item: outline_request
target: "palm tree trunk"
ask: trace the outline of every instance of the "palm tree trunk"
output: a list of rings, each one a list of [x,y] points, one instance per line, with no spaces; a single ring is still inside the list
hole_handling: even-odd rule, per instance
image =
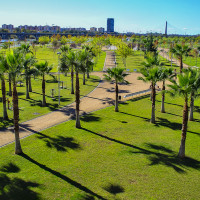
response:
[[[79,75],[77,70],[76,72],[76,128],[81,128],[80,119],[79,113],[80,107],[79,109],[80,105],[80,94],[79,79]]]
[[[182,131],[182,136],[181,143],[178,156],[181,158],[184,158],[185,156],[185,147],[186,135],[187,131],[188,115],[188,99],[189,98],[185,97],[185,103],[183,111],[183,116]]]
[[[8,117],[6,105],[6,93],[5,80],[3,77],[1,83],[2,94],[3,108],[3,118],[4,120],[8,120]]]
[[[193,116],[194,104],[194,93],[193,91],[191,95],[190,108],[189,121],[193,121],[194,120]]]
[[[26,99],[30,99],[29,90],[29,79],[27,75],[26,77]]]
[[[116,94],[115,101],[115,112],[119,112],[118,105],[118,92],[119,94],[118,88],[118,84],[116,80],[116,84],[115,88],[116,86],[115,90]]]
[[[71,68],[71,94],[74,94],[74,75],[73,68]]]
[[[16,82],[14,79],[13,84],[13,111],[14,125],[15,141],[15,154],[21,154],[22,152],[22,150],[20,142],[19,133],[19,115],[18,100],[18,96],[16,86]]]
[[[10,73],[9,75],[9,96],[12,96],[12,86]]]
[[[44,106],[45,108],[46,104],[45,91],[45,78],[43,74],[42,87],[43,99],[42,106]]]
[[[182,73],[183,65],[183,58],[181,56],[180,61],[180,73]]]
[[[31,80],[31,76],[29,76],[29,81],[28,79],[29,85],[29,92],[32,92],[32,87]]]
[[[85,85],[85,72],[83,72],[83,85]]]
[[[155,86],[152,82],[152,107],[151,120],[150,121],[151,123],[155,123],[155,99],[156,93]]]
[[[161,109],[161,113],[165,113],[165,103],[164,105],[165,101],[165,80],[163,80],[163,84],[162,93],[162,100]]]
[[[89,71],[88,69],[87,72],[87,79],[90,78]]]

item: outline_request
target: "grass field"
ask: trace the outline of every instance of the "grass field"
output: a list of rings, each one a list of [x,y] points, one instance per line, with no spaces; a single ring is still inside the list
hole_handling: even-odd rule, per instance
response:
[[[0,149],[0,199],[5,200],[9,200],[13,199],[18,200],[24,199],[33,200],[43,199],[50,200],[76,200],[97,199],[122,200],[145,199],[160,199],[164,200],[177,199],[185,200],[192,199],[199,199],[200,193],[199,187],[200,183],[200,113],[199,100],[195,102],[195,122],[189,122],[188,133],[186,145],[186,153],[188,157],[184,160],[178,160],[177,155],[180,143],[181,135],[182,110],[183,100],[179,98],[173,99],[167,96],[166,101],[166,114],[160,113],[161,95],[158,94],[156,104],[156,124],[154,125],[149,123],[151,110],[151,104],[149,96],[143,97],[127,102],[123,105],[120,105],[120,112],[115,114],[113,106],[93,113],[81,118],[82,129],[74,129],[75,121],[70,121],[33,135],[27,138],[22,140],[22,147],[25,155],[20,156],[14,155],[14,144],[5,147]]]
[[[133,72],[135,68],[139,73],[139,70],[143,67],[141,63],[144,62],[145,62],[144,55],[145,54],[141,51],[134,51],[133,55],[127,57],[127,69],[129,69],[131,73],[132,72]],[[161,56],[159,56],[160,60],[160,62],[162,62],[164,66],[168,67],[166,68],[171,68],[171,62]],[[123,67],[124,69],[124,66],[121,58],[118,54],[116,58],[117,64],[119,67]],[[178,67],[174,64],[172,64],[172,68],[175,69],[177,69],[177,73],[179,69],[179,67]]]
[[[99,58],[98,59],[96,66],[95,65],[93,70],[96,71],[103,71],[104,64],[106,56],[106,52],[104,51],[103,50]]]
[[[18,89],[19,100],[20,118],[20,122],[26,121],[45,114],[54,110],[58,108],[58,83],[54,81],[54,80],[51,76],[47,76],[46,81],[46,95],[47,107],[42,107],[42,82],[40,77],[36,78],[35,81],[32,77],[32,86],[33,92],[30,93],[30,98],[32,99],[27,100],[26,97],[25,90],[26,92],[25,85],[21,88],[18,84],[17,91]],[[66,106],[67,105],[75,101],[75,95],[71,94],[71,78],[69,75],[66,77],[63,75],[61,75],[61,81],[64,81],[64,89],[60,89],[61,100],[60,107]],[[82,83],[82,75],[80,75],[80,89],[81,97],[82,97],[87,94],[95,88],[98,84],[100,80],[99,77],[94,76],[90,76],[92,77],[86,81],[85,87]],[[11,125],[14,121],[10,120],[7,122],[2,120],[2,108],[3,110],[2,102],[0,102],[0,128]],[[12,119],[13,114],[13,110],[8,110],[8,114],[10,119]],[[51,89],[54,89],[54,98],[52,98],[52,93]],[[11,99],[8,95],[7,98],[10,98],[11,104],[12,102],[12,97]],[[8,92],[8,83],[6,86]],[[74,88],[75,86],[75,79],[74,81]]]

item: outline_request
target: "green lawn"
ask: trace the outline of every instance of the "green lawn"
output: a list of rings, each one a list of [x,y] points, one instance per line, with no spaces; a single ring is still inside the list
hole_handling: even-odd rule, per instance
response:
[[[133,55],[127,57],[127,69],[129,69],[131,73],[132,72],[133,72],[135,68],[139,73],[139,70],[143,67],[141,63],[144,62],[145,62],[144,55],[145,54],[141,51],[134,51]],[[165,66],[168,68],[171,68],[171,62],[161,56],[159,56],[160,58],[160,60],[163,64]],[[116,58],[117,61],[117,65],[120,67],[124,67],[121,57],[118,54]],[[172,68],[175,69],[177,69],[177,73],[179,69],[179,67],[178,67],[174,64],[172,64]]]
[[[103,50],[99,58],[98,59],[96,66],[95,65],[93,70],[96,71],[103,71],[104,64],[106,56],[106,52],[104,51]]]
[[[25,90],[25,85],[23,85],[23,87],[18,86],[17,88],[19,97],[20,118],[20,122],[26,121],[45,114],[54,110],[58,108],[58,83],[54,81],[54,80],[51,76],[47,76],[46,81],[46,100],[48,104],[48,106],[46,107],[42,107],[42,82],[40,77],[36,78],[35,81],[32,77],[32,86],[33,92],[30,93],[30,98],[32,98],[28,100],[26,99]],[[69,75],[66,77],[63,75],[61,75],[61,81],[64,81],[64,89],[60,89],[61,100],[60,107],[66,106],[67,105],[75,101],[75,95],[71,95],[71,78]],[[84,86],[83,87],[82,80],[82,75],[80,75],[80,87],[81,97],[82,97],[87,94],[95,88],[98,84],[100,80],[100,78],[95,76],[91,76],[91,78],[86,81],[86,85]],[[12,120],[8,122],[2,120],[2,108],[3,110],[2,102],[0,102],[0,128],[11,125],[13,123]],[[13,114],[13,110],[8,110],[8,112],[9,118],[12,119]],[[52,93],[51,89],[54,89],[54,94],[55,92],[54,98],[52,98]],[[9,98],[12,104],[12,100],[13,99],[8,96],[6,97]],[[7,92],[8,90],[8,83],[6,86]],[[74,81],[74,87],[75,85],[75,79]],[[1,96],[1,91],[0,93],[0,98]]]
[[[161,96],[158,94],[156,105],[156,124],[154,125],[149,123],[151,110],[151,104],[149,96],[132,100],[120,106],[120,113],[114,113],[114,107],[110,107],[93,113],[82,118],[81,122],[83,129],[74,129],[75,121],[70,121],[33,135],[27,138],[22,140],[22,147],[25,154],[21,156],[14,155],[14,144],[9,145],[0,149],[0,199],[4,200],[9,200],[13,199],[18,200],[26,199],[31,200],[43,199],[50,200],[60,200],[64,199],[68,200],[107,199],[111,200],[116,199],[122,200],[145,199],[179,199],[183,200],[194,199],[199,199],[200,193],[199,187],[200,183],[200,112],[200,100],[195,102],[196,107],[194,116],[196,120],[193,122],[189,122],[188,133],[186,145],[186,153],[188,157],[184,160],[178,160],[177,155],[180,144],[181,134],[182,110],[183,100],[179,98],[173,99],[167,96],[166,101],[166,114],[160,113]]]
[[[135,68],[138,72],[140,70],[142,66],[141,63],[145,61],[144,57],[144,53],[141,51],[135,51],[134,50],[133,55],[127,57],[127,69],[131,70],[129,71],[132,72],[134,71]],[[123,62],[120,56],[118,54],[116,57],[117,66],[119,67],[123,67],[124,68]]]
[[[197,57],[197,60],[195,57],[187,56],[189,57],[185,57],[183,60],[184,63],[190,66],[195,66],[200,67],[200,57]]]

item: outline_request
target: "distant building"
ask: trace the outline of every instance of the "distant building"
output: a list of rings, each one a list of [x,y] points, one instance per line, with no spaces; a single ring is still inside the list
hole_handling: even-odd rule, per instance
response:
[[[92,32],[96,32],[97,30],[97,28],[95,27],[91,27],[90,30]]]
[[[107,32],[110,33],[114,33],[114,18],[108,18],[107,21]]]
[[[101,28],[98,28],[98,32],[103,33],[105,32],[105,29],[103,27],[99,27]]]
[[[7,30],[12,31],[14,28],[14,26],[10,24],[9,25],[3,24],[2,27],[2,29],[9,29]]]

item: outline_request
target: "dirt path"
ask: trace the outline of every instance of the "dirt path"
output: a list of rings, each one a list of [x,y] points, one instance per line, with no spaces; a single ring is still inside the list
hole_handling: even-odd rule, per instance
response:
[[[61,109],[47,114],[31,120],[20,124],[20,138],[22,138],[32,134],[43,130],[59,124],[74,118],[75,116],[75,103],[73,103]],[[103,80],[103,76],[104,72],[93,72],[92,75],[98,76],[102,79],[99,84],[97,88],[90,93],[86,97],[82,97],[80,106],[81,114],[84,114],[113,105],[115,96],[115,89],[113,84]],[[129,93],[137,92],[143,90],[149,89],[149,84],[141,81],[137,80],[137,77],[141,74],[137,73],[131,73],[127,78],[130,84],[128,85],[123,85],[123,84],[119,86],[120,94],[122,97]],[[8,128],[0,132],[0,147],[8,144],[14,142],[14,133],[13,128]],[[112,58],[109,59],[112,60]],[[111,55],[113,54],[108,54]]]

